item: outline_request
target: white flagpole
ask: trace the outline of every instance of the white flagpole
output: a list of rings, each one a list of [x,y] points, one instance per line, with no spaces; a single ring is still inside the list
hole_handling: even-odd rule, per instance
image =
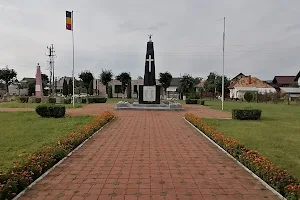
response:
[[[223,40],[223,67],[222,82],[222,110],[224,110],[224,58],[225,44],[225,16],[224,18],[224,25]]]
[[[73,103],[73,109],[75,106],[75,95],[74,97],[75,93],[75,84],[74,69],[74,32],[73,34],[74,26],[74,13],[72,10],[72,36],[73,52],[73,68],[72,72],[73,88],[73,97],[72,95]]]

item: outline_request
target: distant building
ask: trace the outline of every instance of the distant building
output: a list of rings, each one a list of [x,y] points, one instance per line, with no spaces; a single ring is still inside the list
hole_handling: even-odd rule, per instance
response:
[[[272,82],[275,88],[278,90],[281,88],[279,87],[296,87],[296,83],[298,82],[295,82],[296,76],[275,76]]]
[[[291,99],[289,100],[293,100],[296,99],[300,97],[300,88],[298,87],[299,88],[291,87],[293,88],[289,87],[281,87],[280,89],[280,93],[283,95],[287,96]]]
[[[250,75],[246,77],[244,77],[231,84],[228,88],[230,91],[230,98],[237,99],[244,99],[244,95],[247,91],[261,93],[272,93],[276,92],[275,88],[261,80],[255,77],[251,77]]]
[[[233,78],[232,78],[230,83],[232,83],[230,84],[234,83],[242,78],[246,77],[248,76],[246,76],[242,73],[240,73],[237,75]]]
[[[8,86],[9,95],[27,96],[28,94],[28,86],[27,88],[23,88],[21,84],[19,83],[13,83]]]
[[[170,87],[166,88],[167,98],[177,98],[179,99],[181,95],[179,91],[180,83],[180,78],[176,77],[174,77],[171,82]],[[131,80],[131,94],[132,98],[138,98],[139,89],[139,85],[143,85],[145,80],[141,79]],[[96,94],[100,96],[106,96],[105,86],[101,83],[100,79],[94,79],[93,84],[94,94]],[[115,98],[122,97],[121,84],[122,83],[117,80],[112,80],[109,84],[112,88],[113,97]],[[161,94],[164,95],[164,90],[165,89],[161,88]],[[160,84],[158,80],[156,80],[156,84],[160,86]],[[203,83],[201,83],[196,86],[202,87]],[[125,92],[125,97],[127,97],[127,92]]]
[[[299,71],[294,80],[294,82],[298,84],[298,87],[300,87],[300,71]]]
[[[65,79],[67,82],[68,85],[69,83],[69,81],[72,80],[72,77],[68,77],[64,76],[65,77],[62,77],[56,81],[56,91],[59,93],[63,93],[63,83]]]

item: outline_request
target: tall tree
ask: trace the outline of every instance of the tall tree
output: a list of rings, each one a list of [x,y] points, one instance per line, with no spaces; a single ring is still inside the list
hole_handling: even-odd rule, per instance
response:
[[[111,70],[103,70],[102,68],[102,71],[100,75],[100,80],[103,85],[105,85],[106,89],[106,93],[108,96],[108,85],[111,80],[112,80],[113,74]]]
[[[72,79],[70,79],[68,85],[68,93],[69,95],[73,95],[73,83]]]
[[[131,77],[129,83],[128,81],[127,94],[127,98],[132,98],[132,94],[131,96],[132,92],[132,88],[131,81]]]
[[[88,90],[90,82],[94,79],[93,75],[90,71],[86,70],[87,71],[83,71],[79,74],[79,78],[83,81],[84,85],[84,86],[88,92]]]
[[[204,84],[204,87],[205,91],[214,93],[216,89],[216,84],[217,74],[213,72],[210,72],[210,73],[207,78]]]
[[[116,79],[120,81],[121,83],[122,96],[124,99],[124,94],[128,85],[131,80],[131,78],[130,74],[126,72],[123,72],[117,76]]]
[[[201,77],[196,77],[195,79],[194,77],[195,85],[197,85],[204,79]]]
[[[185,75],[181,78],[180,83],[180,89],[181,93],[184,93],[182,94],[186,95],[190,93],[193,92],[195,85],[195,81],[193,77],[189,75]]]
[[[30,82],[28,85],[28,95],[30,96],[34,96],[35,94],[35,83],[34,82]]]
[[[4,81],[6,85],[6,90],[8,93],[8,87],[9,85],[17,75],[16,71],[13,69],[9,69],[7,66],[6,68],[0,69],[0,80]]]
[[[164,89],[164,93],[165,93],[164,95],[166,96],[166,91],[167,89],[170,85],[172,80],[172,75],[168,72],[164,72],[166,73],[160,73],[159,76],[159,81],[162,86]]]
[[[88,93],[89,95],[93,95],[93,79],[89,84]]]
[[[68,85],[66,79],[64,79],[63,84],[63,95],[66,96],[68,95]]]
[[[44,74],[41,74],[42,83],[43,93],[46,97],[48,93],[48,90],[45,89],[49,82],[49,80],[48,75]]]
[[[221,76],[214,72],[211,72],[208,76],[206,82],[205,80],[204,87],[205,91],[210,92],[213,94],[215,94],[215,92],[217,92],[221,93],[222,91],[222,76]],[[228,91],[228,89],[227,89],[230,84],[230,80],[225,76],[224,77],[224,90],[226,94]]]

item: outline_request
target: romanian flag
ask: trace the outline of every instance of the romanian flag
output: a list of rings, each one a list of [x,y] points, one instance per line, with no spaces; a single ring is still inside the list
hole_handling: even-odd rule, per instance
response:
[[[72,16],[72,12],[68,11],[66,11],[66,29],[69,30],[73,30],[73,24],[72,19],[73,21]]]

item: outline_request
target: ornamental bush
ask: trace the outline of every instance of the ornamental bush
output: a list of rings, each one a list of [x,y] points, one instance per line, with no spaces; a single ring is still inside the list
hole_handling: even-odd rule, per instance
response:
[[[42,99],[40,98],[36,98],[35,101],[37,103],[41,103]]]
[[[249,103],[253,98],[253,94],[251,92],[247,91],[244,95],[244,99]]]
[[[235,109],[233,110],[232,111],[232,119],[245,120],[257,120],[261,118],[261,115],[262,111],[258,109]]]
[[[205,101],[203,100],[201,100],[200,103],[200,105],[204,105]]]
[[[51,104],[55,104],[56,102],[56,98],[50,97],[49,100],[50,105]]]
[[[64,100],[64,104],[71,104],[71,99],[69,98],[65,99]]]
[[[186,99],[186,104],[198,104],[198,99]]]
[[[87,100],[88,99],[85,98],[81,99],[81,103],[84,104],[88,103],[87,102]]]
[[[108,98],[94,97],[87,97],[87,101],[89,104],[94,103],[106,103],[107,99]]]
[[[48,118],[61,118],[65,116],[65,110],[66,112],[65,106],[55,105],[40,105],[36,107],[36,113],[40,115],[41,117]]]
[[[20,97],[20,99],[19,99],[21,103],[28,103],[29,97]]]

